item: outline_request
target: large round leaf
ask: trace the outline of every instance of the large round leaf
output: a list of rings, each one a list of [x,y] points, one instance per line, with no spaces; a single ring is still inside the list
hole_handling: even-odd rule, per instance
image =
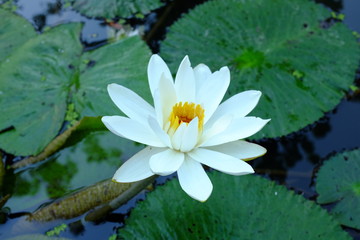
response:
[[[12,13],[6,11],[0,8],[0,15],[2,20],[0,22],[0,62],[4,60],[12,51],[20,46],[30,38],[34,37],[36,34],[34,29],[31,24],[24,19]]]
[[[146,14],[152,10],[157,8],[161,6],[162,4],[160,0],[134,0],[130,1],[126,0],[104,0],[100,1],[96,0],[77,0],[72,3],[74,8],[83,14],[90,17],[101,17],[108,18],[121,17],[126,18],[136,13]]]
[[[0,107],[2,110],[0,117],[0,129],[9,129],[0,135],[0,147],[6,151],[18,155],[25,155],[37,153],[42,150],[47,143],[57,134],[64,120],[69,89],[75,70],[72,66],[76,66],[76,61],[81,53],[82,49],[79,39],[81,24],[66,24],[53,29],[43,34],[29,40],[10,55],[0,66],[0,88],[2,92],[0,96]]]
[[[201,203],[190,198],[182,191],[177,181],[173,180],[165,185],[157,188],[154,192],[150,193],[145,201],[140,203],[131,213],[125,224],[124,228],[120,230],[118,235],[123,239],[140,239],[145,236],[149,239],[281,239],[351,239],[348,235],[343,231],[327,212],[312,202],[305,200],[302,196],[296,195],[285,188],[258,176],[247,176],[235,177],[216,172],[211,172],[210,177],[214,185],[214,190],[208,201]]]
[[[127,87],[143,97],[150,102],[150,92],[147,81],[147,66],[150,56],[150,52],[144,42],[140,41],[138,37],[133,37],[108,45],[104,46],[97,50],[85,53],[81,58],[79,88],[74,97],[76,109],[82,116],[115,115],[119,110],[111,100],[107,92],[107,85],[111,83],[117,83]]]
[[[252,115],[273,119],[255,138],[282,136],[297,130],[319,119],[323,113],[332,109],[338,104],[344,93],[353,82],[356,68],[359,62],[359,46],[351,32],[341,23],[330,23],[325,21],[332,15],[323,7],[307,0],[279,0],[275,1],[261,0],[229,0],[227,1],[209,1],[197,7],[170,27],[166,40],[162,43],[161,54],[171,65],[174,72],[183,55],[189,55],[193,65],[204,63],[210,66],[213,71],[218,69],[222,66],[227,65],[231,68],[232,80],[228,93],[232,95],[238,92],[250,89],[261,90],[264,95]]]
[[[149,100],[149,94],[146,73],[146,66],[151,53],[144,43],[137,37],[127,38],[109,45],[104,46],[93,51],[82,54],[83,48],[79,40],[81,24],[66,24],[52,29],[45,33],[32,38],[12,52],[0,65],[0,107],[2,111],[0,118],[0,148],[15,155],[33,155],[39,153],[58,133],[65,119],[71,121],[84,116],[95,116],[115,114],[117,110],[107,93],[106,88],[109,83],[118,83],[128,87],[141,94],[144,98]],[[13,27],[24,27],[22,25]]]
[[[317,201],[321,204],[336,203],[336,206],[331,210],[335,217],[339,220],[341,224],[358,229],[360,229],[360,154],[360,150],[355,150],[346,152],[335,155],[325,162],[318,172],[316,186],[316,190],[319,194]]]

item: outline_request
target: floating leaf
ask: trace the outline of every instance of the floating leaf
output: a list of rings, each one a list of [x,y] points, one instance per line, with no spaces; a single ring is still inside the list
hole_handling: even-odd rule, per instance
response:
[[[3,180],[6,173],[5,165],[3,161],[3,155],[0,151],[0,189],[2,189],[3,185]],[[0,207],[1,209],[1,204]]]
[[[19,48],[0,65],[0,88],[2,92],[0,100],[0,106],[3,114],[0,115],[0,130],[13,125],[15,129],[0,134],[0,148],[15,155],[26,155],[35,154],[41,151],[52,138],[58,133],[63,122],[66,109],[66,104],[71,84],[75,70],[69,66],[74,66],[82,50],[80,41],[78,40],[81,28],[81,24],[69,24],[62,25],[34,38],[31,39]]]
[[[212,171],[209,175],[214,185],[214,191],[207,202],[202,203],[188,197],[181,189],[178,182],[174,180],[148,194],[147,198],[144,202],[140,202],[137,207],[133,210],[125,223],[125,227],[120,230],[118,235],[122,239],[139,239],[145,236],[149,239],[294,239],[350,239],[346,232],[342,231],[337,223],[326,211],[310,201],[305,200],[302,196],[296,195],[282,186],[277,185],[273,182],[258,176],[247,176],[235,177]]]
[[[0,62],[6,59],[6,57],[20,46],[25,43],[28,39],[36,36],[36,33],[33,27],[29,22],[22,18],[12,13],[6,11],[0,8],[0,15],[2,19],[0,22]]]
[[[111,100],[107,92],[107,85],[110,83],[117,83],[122,85],[131,89],[148,101],[151,100],[147,79],[147,67],[150,56],[150,52],[144,43],[136,36],[131,38],[127,38],[113,44],[106,45],[99,49],[94,51],[84,53],[81,58],[79,88],[74,97],[75,109],[80,113],[81,117],[88,116],[94,116],[113,115],[120,111]]]
[[[317,120],[326,112],[335,107],[353,82],[360,55],[359,46],[355,38],[343,23],[335,22],[326,22],[332,15],[325,8],[311,1],[305,0],[280,0],[276,1],[260,0],[230,0],[228,1],[210,1],[198,6],[170,27],[167,37],[161,46],[161,54],[172,67],[173,72],[185,54],[189,55],[193,65],[204,63],[210,66],[213,71],[225,65],[229,66],[232,74],[228,95],[232,95],[245,90],[254,89],[261,90],[263,94],[259,104],[252,114],[273,120],[254,138],[271,137],[277,137],[296,131]]]
[[[98,17],[109,18],[120,17],[125,18],[129,17],[135,13],[146,14],[152,10],[160,7],[162,4],[160,0],[135,0],[131,1],[123,0],[105,0],[101,1],[93,0],[77,0],[73,2],[73,8],[83,14],[89,17]]]
[[[77,117],[109,115],[116,113],[117,109],[108,96],[106,86],[110,83],[117,83],[130,87],[135,91],[139,89],[143,97],[149,99],[148,85],[146,75],[146,68],[150,53],[144,42],[136,37],[128,38],[102,47],[93,51],[82,54],[83,49],[79,40],[81,24],[66,24],[54,28],[43,34],[29,40],[10,55],[0,65],[0,107],[4,113],[0,115],[0,148],[15,155],[32,155],[40,153],[44,148],[58,133],[65,119],[72,121]]]
[[[321,204],[336,203],[336,206],[331,211],[336,219],[337,218],[341,224],[354,228],[360,229],[360,154],[360,150],[354,150],[335,155],[325,162],[318,172],[316,184],[316,190],[319,194],[317,201]]]

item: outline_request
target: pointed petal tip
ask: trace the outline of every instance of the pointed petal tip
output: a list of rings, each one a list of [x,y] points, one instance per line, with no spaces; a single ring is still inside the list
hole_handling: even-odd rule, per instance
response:
[[[185,55],[185,56],[182,61],[181,60],[180,66],[183,64],[188,67],[191,67],[191,63],[189,58],[188,55]]]
[[[219,71],[226,71],[230,72],[229,68],[227,67],[229,66],[225,66],[221,67]]]
[[[248,90],[250,91],[256,96],[260,98],[260,97],[262,94],[262,92],[258,90]]]
[[[258,147],[261,147],[262,152],[258,155],[253,157],[247,158],[242,159],[242,160],[248,162],[246,161],[250,161],[263,156],[267,153],[267,149],[261,146]]]
[[[149,60],[148,67],[148,73],[151,70],[155,69],[157,65],[158,66],[166,65],[166,64],[162,58],[157,54],[153,54],[150,58]]]
[[[119,183],[129,183],[134,181],[127,181],[119,178],[115,178],[115,176],[112,180],[112,182]]]
[[[162,58],[157,54],[152,54],[150,58],[150,62],[153,58],[153,60],[161,58],[160,59]]]
[[[149,176],[146,176],[140,179],[133,179],[132,177],[128,178],[130,177],[124,177],[123,171],[122,170],[120,174],[119,171],[121,167],[115,172],[115,173],[112,179],[112,182],[121,183],[130,183],[139,181],[144,179],[148,177]]]
[[[111,83],[107,85],[107,88],[108,92],[114,88],[121,87],[122,87],[122,86],[116,83]]]
[[[111,117],[112,116],[103,116],[101,119],[102,123],[106,126],[107,126],[108,122]]]
[[[201,193],[197,193],[195,196],[195,194],[191,194],[187,193],[190,197],[198,201],[203,203],[206,202],[211,195],[213,188],[212,184],[211,187],[211,189],[209,191],[202,195]]]
[[[111,181],[114,183],[130,183],[135,181],[124,181],[118,178],[117,178],[114,176]]]

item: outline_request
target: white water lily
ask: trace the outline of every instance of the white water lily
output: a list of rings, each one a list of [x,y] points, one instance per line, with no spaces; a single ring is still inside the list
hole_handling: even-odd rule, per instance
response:
[[[148,79],[154,103],[154,108],[134,92],[120,85],[112,84],[108,85],[108,91],[112,100],[127,117],[117,116],[103,116],[102,121],[110,131],[119,136],[147,145],[147,147],[136,154],[123,164],[115,173],[113,180],[119,182],[133,182],[147,178],[155,174],[162,175],[168,175],[176,172],[182,189],[195,200],[206,201],[211,194],[213,186],[204,169],[202,164],[231,175],[241,175],[254,173],[253,169],[245,160],[258,157],[266,153],[266,149],[256,144],[241,140],[258,132],[269,120],[246,116],[257,104],[261,95],[260,91],[251,90],[239,93],[221,103],[230,83],[230,71],[226,66],[213,73],[203,63],[192,69],[188,56],[184,58],[179,67],[174,81],[169,69],[164,61],[157,55],[153,55],[149,61],[148,70]]]

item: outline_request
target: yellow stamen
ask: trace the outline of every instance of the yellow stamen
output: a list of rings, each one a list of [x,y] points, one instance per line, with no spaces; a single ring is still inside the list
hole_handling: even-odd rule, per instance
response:
[[[184,102],[186,103],[179,102],[174,105],[171,113],[169,117],[170,125],[169,131],[170,133],[174,133],[179,126],[183,123],[189,124],[194,118],[198,117],[198,125],[199,131],[202,131],[204,118],[204,110],[199,104]]]

